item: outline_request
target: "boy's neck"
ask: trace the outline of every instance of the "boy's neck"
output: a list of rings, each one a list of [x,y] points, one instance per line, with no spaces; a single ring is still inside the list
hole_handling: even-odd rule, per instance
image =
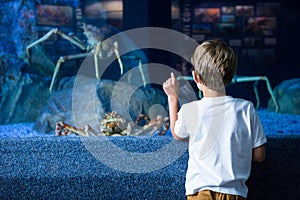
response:
[[[195,77],[194,73],[193,75],[194,79],[197,85],[198,89],[202,91],[203,97],[221,97],[226,96],[226,94],[225,85],[222,89],[218,90],[214,90],[209,88],[205,85],[200,82],[202,81],[200,81],[196,78]]]
[[[209,89],[206,87],[202,89],[203,97],[219,97],[226,96],[226,92],[225,89],[220,91],[216,91],[216,90]]]

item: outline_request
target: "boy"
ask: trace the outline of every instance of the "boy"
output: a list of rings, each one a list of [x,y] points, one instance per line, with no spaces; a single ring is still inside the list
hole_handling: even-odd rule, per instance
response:
[[[197,47],[192,58],[192,63],[194,67],[192,74],[197,87],[203,92],[203,99],[182,105],[178,113],[178,82],[172,72],[170,78],[163,83],[163,88],[168,97],[170,121],[170,127],[173,137],[178,140],[189,139],[189,158],[185,184],[187,200],[198,199],[204,200],[213,199],[243,199],[247,198],[248,189],[245,183],[250,174],[251,166],[251,161],[262,162],[265,157],[265,149],[266,137],[259,118],[255,109],[251,102],[226,95],[225,86],[230,84],[235,73],[237,62],[237,57],[232,49],[223,41],[219,39],[205,41]]]

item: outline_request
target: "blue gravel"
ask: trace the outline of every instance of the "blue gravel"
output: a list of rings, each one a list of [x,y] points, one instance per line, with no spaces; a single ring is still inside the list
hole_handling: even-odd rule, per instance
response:
[[[170,136],[138,137],[81,137],[75,136],[57,137],[52,134],[42,134],[32,131],[33,123],[19,123],[0,126],[0,199],[115,199],[138,199],[155,199],[185,199],[185,191],[184,187],[188,156],[187,149],[187,143],[176,141]],[[291,199],[287,195],[292,196],[299,192],[295,183],[299,180],[299,170],[300,115],[295,115],[274,113],[263,110],[258,111],[268,138],[268,156],[265,165],[254,170],[255,179],[260,182],[250,181],[250,199]],[[261,191],[262,187],[265,193],[257,193],[254,191]]]
[[[122,163],[128,164],[121,169],[116,167],[112,167],[99,159],[89,152],[85,145],[90,142],[105,146],[111,142],[101,137],[95,138],[63,137],[25,137],[21,138],[2,138],[0,141],[0,153],[1,157],[0,174],[0,199],[115,199],[185,199],[185,194],[184,184],[187,160],[188,156],[186,150],[171,162],[158,169],[146,172],[138,170],[178,153],[177,151],[162,152],[161,155],[150,155],[148,158],[138,162],[135,161],[128,163],[129,156],[126,156],[117,158],[110,148],[106,148],[102,155],[123,167]],[[187,144],[173,140],[171,137],[154,137],[150,138],[130,137],[114,137],[115,144],[122,148],[132,151],[138,148],[143,152],[147,152],[151,146],[150,151],[154,151],[174,141],[182,147],[187,148]],[[127,170],[132,168],[138,171],[132,172]]]
[[[262,122],[265,132],[267,136],[272,136],[276,137],[277,136],[300,134],[300,115],[286,114],[273,112],[269,112],[264,109],[260,109],[262,110],[258,110],[258,113]],[[0,125],[0,138],[7,137],[15,138],[30,137],[36,137],[34,136],[45,137],[54,136],[54,133],[50,134],[43,134],[33,131],[33,123],[21,123],[17,124]],[[170,136],[170,132],[166,135]]]

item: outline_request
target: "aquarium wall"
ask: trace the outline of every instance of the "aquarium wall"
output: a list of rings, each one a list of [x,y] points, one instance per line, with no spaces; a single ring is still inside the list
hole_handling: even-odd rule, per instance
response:
[[[62,31],[68,36],[82,40],[84,45],[87,41],[83,34],[82,24],[87,23],[98,27],[109,26],[109,31],[102,32],[105,37],[124,31],[141,27],[155,26],[173,29],[183,33],[193,38],[200,43],[203,40],[215,37],[222,37],[232,46],[239,56],[237,75],[255,76],[260,75],[268,77],[273,88],[285,80],[299,78],[300,70],[297,62],[300,30],[296,19],[300,17],[296,6],[288,2],[277,0],[265,2],[259,1],[235,1],[167,0],[162,2],[149,0],[142,1],[134,0],[116,0],[112,1],[100,0],[81,1],[77,0],[61,0],[25,1],[12,0],[0,2],[0,25],[1,29],[0,38],[0,92],[1,124],[30,121],[35,121],[50,95],[49,88],[58,59],[65,56],[85,53],[80,48],[55,33],[37,45],[27,51],[27,47],[53,29],[57,28]],[[144,48],[139,57],[143,57],[143,62],[163,63],[176,69],[181,60],[177,60],[168,52]],[[54,88],[59,91],[65,84],[64,79],[76,75],[78,69],[84,59],[82,58],[65,61],[60,68]],[[247,99],[256,103],[256,100],[252,83],[235,84],[228,87],[229,94]],[[270,95],[264,82],[259,82],[258,87],[262,108],[268,107]],[[118,65],[116,61],[114,70],[108,70],[106,78],[114,80],[119,78]],[[138,65],[138,59],[125,60],[129,67]]]

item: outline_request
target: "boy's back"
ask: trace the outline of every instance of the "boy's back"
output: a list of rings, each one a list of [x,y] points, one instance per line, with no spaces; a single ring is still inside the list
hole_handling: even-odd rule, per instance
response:
[[[207,190],[246,197],[248,191],[245,183],[249,176],[251,167],[252,149],[265,143],[266,139],[260,122],[255,109],[252,103],[248,101],[227,96],[219,97],[206,98],[183,105],[178,114],[178,118],[175,125],[175,131],[179,137],[185,138],[189,135],[189,153],[190,157],[188,165],[186,188],[186,194],[190,195],[202,190]]]
[[[226,95],[225,85],[230,84],[235,73],[237,62],[237,57],[233,50],[223,41],[219,39],[209,40],[204,42],[196,48],[192,57],[192,61],[194,68],[192,75],[198,89],[202,91],[204,98],[199,101],[194,102],[183,105],[178,113],[178,98],[179,84],[172,72],[169,79],[164,82],[163,88],[168,97],[170,121],[170,127],[173,137],[178,140],[183,140],[189,137],[189,161],[186,179],[186,193],[189,199],[208,199],[215,199],[216,195],[222,199],[241,199],[247,196],[247,189],[245,182],[249,177],[251,166],[251,161],[263,161],[265,157],[265,147],[266,137],[255,109],[252,104],[248,101],[240,99],[235,99]]]

